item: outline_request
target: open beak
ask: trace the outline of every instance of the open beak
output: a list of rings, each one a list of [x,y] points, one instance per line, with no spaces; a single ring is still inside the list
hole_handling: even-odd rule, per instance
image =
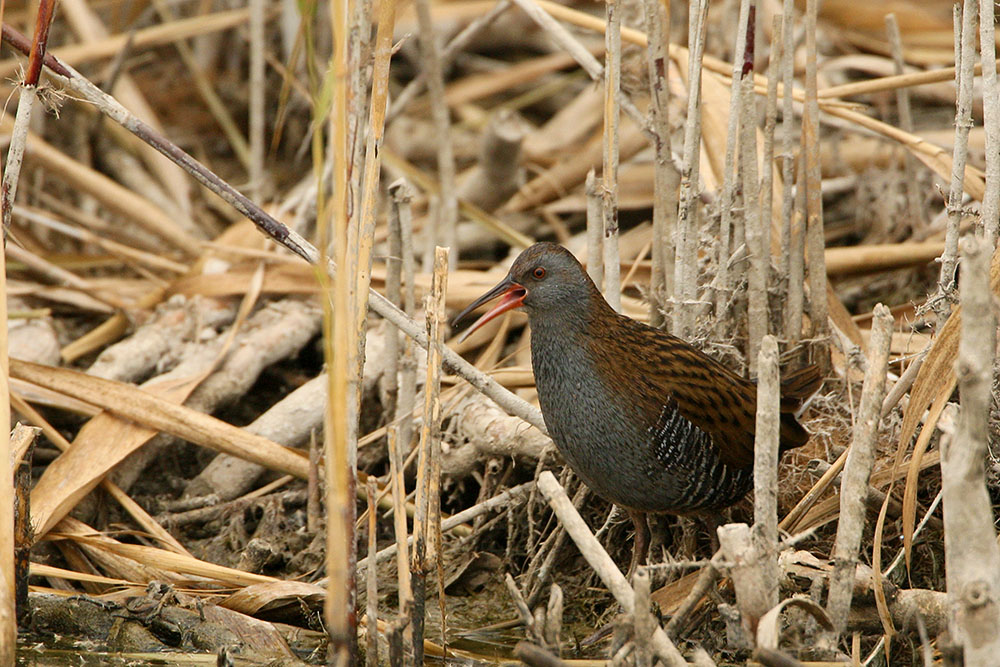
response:
[[[526,291],[524,287],[514,282],[508,277],[472,303],[454,318],[452,326],[457,326],[467,315],[479,307],[502,295],[501,301],[475,321],[471,326],[462,336],[460,340],[464,340],[475,331],[491,320],[508,311],[522,306]]]

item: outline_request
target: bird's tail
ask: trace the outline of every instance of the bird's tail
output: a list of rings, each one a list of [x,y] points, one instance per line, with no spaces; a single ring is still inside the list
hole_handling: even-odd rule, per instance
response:
[[[781,452],[804,445],[808,441],[809,433],[799,424],[798,419],[822,384],[823,378],[819,367],[814,365],[784,374],[781,380]]]

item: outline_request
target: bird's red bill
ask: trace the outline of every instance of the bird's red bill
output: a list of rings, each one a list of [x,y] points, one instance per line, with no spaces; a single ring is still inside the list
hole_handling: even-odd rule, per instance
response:
[[[470,305],[456,320],[460,319],[466,313],[495,298],[500,290],[506,287],[501,300],[492,308],[475,321],[463,335],[462,341],[489,321],[508,311],[522,306],[526,291],[521,285],[515,284],[505,285],[501,284]]]

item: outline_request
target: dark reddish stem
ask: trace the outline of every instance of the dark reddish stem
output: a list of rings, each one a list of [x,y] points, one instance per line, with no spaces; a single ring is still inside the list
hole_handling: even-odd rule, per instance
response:
[[[741,72],[741,78],[745,77],[749,74],[753,72],[754,66],[755,40],[755,26],[756,4],[751,4],[749,8],[748,15],[747,30],[745,46],[743,64]]]
[[[18,51],[25,55],[34,55],[33,43],[24,35],[5,22],[2,24],[2,40]],[[41,59],[46,67],[58,74],[65,77],[69,77],[70,73],[56,58],[49,54],[42,51],[45,56]],[[36,73],[35,79],[37,82],[38,76]]]
[[[43,65],[45,62],[48,36],[55,10],[55,0],[40,0],[37,15],[34,37],[31,44],[28,66],[24,79],[24,84],[30,86],[37,86]],[[4,25],[4,35],[6,39],[6,25]]]

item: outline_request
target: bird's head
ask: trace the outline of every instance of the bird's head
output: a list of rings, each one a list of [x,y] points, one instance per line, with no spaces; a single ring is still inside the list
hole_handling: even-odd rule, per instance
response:
[[[544,242],[535,244],[523,251],[514,262],[506,278],[463,310],[452,322],[457,326],[470,312],[502,295],[501,300],[474,323],[465,333],[466,337],[491,320],[509,310],[524,307],[531,318],[555,312],[565,313],[585,310],[588,303],[595,295],[600,300],[600,294],[578,260],[566,249],[557,244]]]

